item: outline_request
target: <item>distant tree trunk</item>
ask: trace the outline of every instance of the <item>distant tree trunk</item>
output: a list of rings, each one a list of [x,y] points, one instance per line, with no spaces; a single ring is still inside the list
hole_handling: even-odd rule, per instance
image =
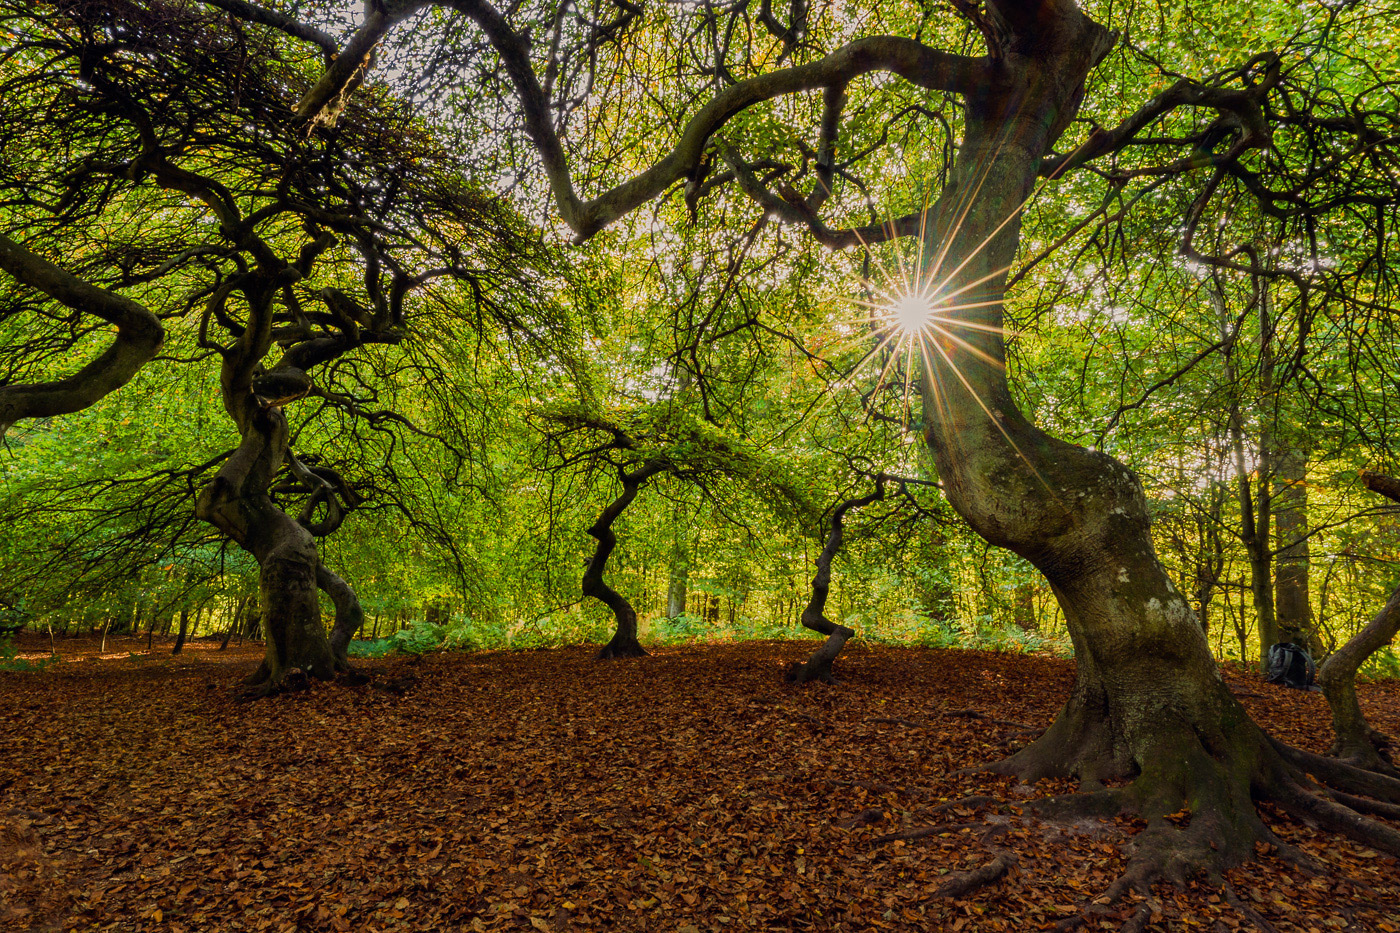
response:
[[[955,615],[955,596],[951,582],[949,546],[945,529],[935,523],[927,544],[930,565],[934,568],[922,588],[921,599],[922,607],[929,618],[940,622],[951,622]]]
[[[254,638],[261,630],[261,613],[258,596],[249,596],[238,628],[238,643],[240,647],[244,640]]]
[[[172,647],[171,654],[178,654],[185,649],[185,636],[189,634],[189,609],[183,608],[179,612],[179,631],[175,636],[175,647]]]
[[[1250,587],[1260,645],[1259,665],[1266,664],[1268,648],[1278,641],[1278,629],[1273,599],[1272,558],[1269,535],[1271,505],[1269,476],[1270,470],[1270,442],[1263,427],[1256,452],[1258,456],[1256,470],[1260,480],[1256,490],[1246,457],[1245,426],[1239,396],[1232,394],[1229,405],[1229,430],[1235,465],[1238,507],[1240,516],[1240,538],[1246,550],[1250,571]],[[1217,286],[1209,291],[1215,303],[1221,335],[1225,384],[1232,390],[1240,383],[1234,359],[1236,339],[1222,290]]]
[[[1208,610],[1225,568],[1225,552],[1224,539],[1221,533],[1221,520],[1227,493],[1223,484],[1212,480],[1209,489],[1207,507],[1204,514],[1197,513],[1197,534],[1201,547],[1195,562],[1195,584],[1193,596],[1197,606],[1198,619],[1203,632],[1209,633]]]
[[[844,517],[850,511],[883,499],[885,495],[886,477],[882,474],[876,477],[876,490],[863,496],[848,499],[840,503],[831,513],[828,533],[824,546],[815,561],[817,572],[812,582],[812,595],[800,618],[801,625],[826,637],[826,641],[788,675],[789,682],[800,684],[815,680],[830,684],[836,683],[833,669],[834,661],[855,630],[833,622],[824,616],[824,609],[828,598],[831,578],[831,563],[844,542]]]
[[[1310,605],[1309,581],[1310,557],[1308,534],[1306,473],[1307,451],[1292,445],[1280,449],[1274,481],[1274,526],[1277,560],[1275,585],[1279,640],[1305,646],[1316,654],[1318,646]]]
[[[686,536],[677,532],[669,569],[666,612],[667,618],[674,619],[686,613],[687,607],[689,559]]]
[[[1374,619],[1343,646],[1328,657],[1319,670],[1319,680],[1332,714],[1335,738],[1332,754],[1365,768],[1399,774],[1388,758],[1392,739],[1369,724],[1360,708],[1355,689],[1355,677],[1360,668],[1374,652],[1392,642],[1400,628],[1400,588],[1397,588]],[[1400,503],[1400,479],[1367,472],[1361,476],[1366,487]]]
[[[584,596],[598,599],[607,605],[616,618],[616,630],[614,636],[597,654],[599,660],[642,656],[647,653],[638,642],[637,612],[627,600],[604,581],[604,571],[608,559],[616,547],[617,539],[611,526],[631,503],[644,483],[668,466],[666,460],[647,460],[637,470],[630,472],[619,469],[619,475],[623,485],[623,493],[606,508],[587,532],[598,541],[595,550],[584,572],[581,589]]]
[[[246,598],[240,596],[235,602],[234,608],[231,616],[229,624],[219,646],[220,651],[226,650],[236,629],[240,627],[242,623],[242,616]]]
[[[1034,599],[1035,592],[1033,584],[1027,580],[1017,584],[1015,590],[1015,603],[1013,609],[1013,623],[1022,631],[1028,633],[1034,633],[1038,631],[1038,621],[1035,614]]]

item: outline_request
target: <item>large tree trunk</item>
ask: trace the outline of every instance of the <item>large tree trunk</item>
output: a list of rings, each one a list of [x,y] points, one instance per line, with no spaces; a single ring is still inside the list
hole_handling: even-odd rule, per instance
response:
[[[269,695],[289,685],[288,676],[294,670],[318,679],[332,679],[339,667],[321,621],[317,579],[321,564],[312,533],[272,502],[267,490],[287,454],[287,420],[279,407],[263,405],[250,392],[236,416],[243,428],[242,442],[211,483],[202,491],[198,505],[200,516],[223,531],[256,559],[260,569],[259,597],[266,656],[260,668],[246,681],[252,695]]]
[[[1253,794],[1399,854],[1400,832],[1361,819],[1339,803],[1307,793],[1308,778],[1271,743],[1225,687],[1194,614],[1168,578],[1152,547],[1145,496],[1134,473],[1103,453],[1059,441],[1032,426],[1014,404],[1006,381],[1002,330],[1006,275],[1019,247],[1019,209],[1029,196],[1046,152],[1075,113],[1086,75],[1112,45],[1112,36],[1067,1],[1024,5],[996,0],[990,4],[1006,63],[989,85],[967,97],[966,134],[944,190],[930,212],[921,272],[945,299],[923,340],[929,361],[921,383],[926,433],[950,504],[988,541],[1024,556],[1045,575],[1061,606],[1076,653],[1077,677],[1068,704],[1043,736],[998,767],[1024,779],[1076,775],[1088,790],[1107,778],[1132,778],[1128,786],[1046,803],[1043,809],[1106,813],[1132,809],[1147,821],[1124,877],[1112,894],[1163,874],[1178,878],[1198,868],[1216,869],[1254,856],[1256,842],[1274,839],[1253,809]],[[1167,818],[1185,808],[1193,814],[1188,828],[1175,827]],[[1383,792],[1400,800],[1400,782]]]

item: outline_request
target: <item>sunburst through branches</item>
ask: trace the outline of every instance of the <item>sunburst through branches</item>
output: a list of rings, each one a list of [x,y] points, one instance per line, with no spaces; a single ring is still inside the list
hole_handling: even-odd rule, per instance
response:
[[[880,367],[873,390],[865,397],[872,401],[888,384],[902,384],[901,421],[909,425],[916,382],[940,414],[952,416],[949,390],[960,386],[999,431],[1042,484],[1046,483],[995,415],[966,367],[974,361],[1004,370],[1000,341],[1008,335],[997,314],[987,312],[1002,305],[1002,281],[1010,267],[969,270],[976,260],[1034,198],[1044,182],[969,249],[957,249],[967,215],[986,177],[986,170],[970,188],[947,230],[938,231],[938,243],[929,242],[929,205],[926,200],[912,251],[907,251],[899,237],[892,237],[883,262],[870,244],[864,244],[867,256],[881,264],[878,272],[863,283],[866,297],[852,302],[862,309],[862,325],[870,328],[877,340],[849,373],[853,377],[875,361]]]

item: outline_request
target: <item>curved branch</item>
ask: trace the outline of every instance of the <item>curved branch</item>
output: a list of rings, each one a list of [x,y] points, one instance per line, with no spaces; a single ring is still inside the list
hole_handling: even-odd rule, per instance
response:
[[[330,646],[338,666],[349,667],[348,646],[363,624],[364,618],[363,609],[353,588],[341,577],[326,567],[324,563],[319,563],[316,570],[316,586],[331,599],[335,609],[335,620],[329,640]]]
[[[333,62],[338,52],[338,45],[334,37],[315,27],[297,20],[283,13],[243,0],[204,0],[207,4],[230,13],[244,20],[272,27],[288,35],[314,44],[321,48],[328,62]]]
[[[1270,54],[1252,61],[1239,70],[1244,74],[1260,64],[1266,65],[1262,79],[1247,90],[1234,90],[1204,85],[1192,79],[1182,78],[1112,129],[1096,127],[1087,140],[1069,153],[1047,157],[1042,163],[1039,172],[1042,177],[1058,177],[1101,156],[1117,152],[1132,144],[1140,131],[1172,111],[1187,106],[1211,108],[1229,114],[1238,122],[1239,136],[1224,154],[1199,154],[1163,167],[1140,170],[1134,174],[1173,174],[1187,169],[1229,162],[1246,150],[1267,145],[1271,135],[1262,105],[1264,98],[1281,80],[1281,70],[1278,55]]]
[[[143,365],[156,356],[163,345],[164,329],[152,311],[133,300],[91,284],[39,256],[0,233],[0,268],[23,284],[37,290],[73,310],[100,318],[118,328],[113,342],[103,353],[69,377],[46,383],[0,386],[0,437],[19,419],[67,414],[86,408],[127,383]]]
[[[416,0],[398,3],[369,3],[365,22],[351,37],[344,48],[337,54],[332,51],[333,61],[314,86],[303,97],[294,113],[294,125],[308,129],[319,123],[333,124],[347,96],[359,85],[372,61],[376,46],[396,23],[418,11],[425,4]]]
[[[855,40],[815,62],[781,69],[736,82],[722,89],[687,122],[673,148],[648,169],[591,200],[583,201],[574,188],[568,164],[551,112],[550,101],[532,66],[528,38],[514,30],[500,11],[481,0],[433,0],[438,5],[453,7],[477,23],[497,50],[520,101],[526,128],[541,158],[560,214],[581,242],[692,173],[701,160],[706,143],[729,120],[752,105],[788,94],[843,86],[859,75],[886,70],[924,88],[966,95],[978,92],[994,80],[996,73],[988,60],[950,54],[899,36],[875,36]],[[391,14],[371,17],[352,38],[343,53],[298,105],[296,118],[303,123],[315,121],[331,102],[350,90],[356,72],[353,63],[341,64],[354,55],[366,55],[396,20],[418,6],[414,5]]]

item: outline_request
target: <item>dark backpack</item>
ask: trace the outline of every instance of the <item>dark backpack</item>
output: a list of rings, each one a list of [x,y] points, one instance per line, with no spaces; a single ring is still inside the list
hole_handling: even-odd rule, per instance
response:
[[[1267,682],[1300,689],[1307,689],[1313,685],[1316,677],[1316,666],[1307,651],[1301,646],[1291,643],[1279,643],[1271,646],[1268,651],[1266,677]]]

